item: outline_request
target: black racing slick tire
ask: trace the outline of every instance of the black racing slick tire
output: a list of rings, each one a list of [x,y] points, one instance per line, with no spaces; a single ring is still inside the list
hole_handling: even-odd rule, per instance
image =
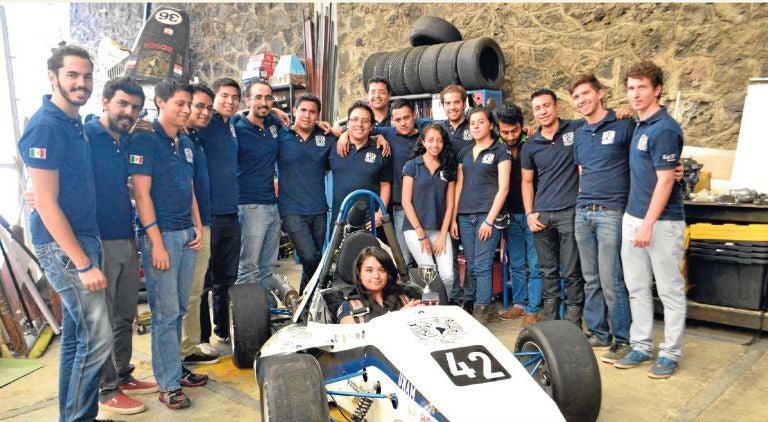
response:
[[[377,62],[384,56],[388,55],[388,52],[378,52],[370,55],[365,59],[362,70],[362,83],[366,92],[368,91],[368,80],[374,76],[374,68]]]
[[[389,60],[388,75],[388,80],[392,88],[392,95],[406,95],[408,90],[405,83],[405,79],[403,71],[407,55],[411,52],[411,48],[406,48],[392,53]]]
[[[440,88],[440,90],[451,84],[460,84],[457,68],[457,60],[458,54],[464,42],[460,41],[446,44],[444,48],[440,52],[437,65],[437,76]]]
[[[261,348],[271,335],[269,306],[266,292],[261,285],[254,283],[235,284],[229,289],[230,301],[230,343],[232,355],[232,360],[235,366],[242,369],[252,368],[255,360]]]
[[[434,16],[421,16],[414,23],[413,28],[409,36],[409,40],[412,46],[422,46],[453,42],[462,40],[462,36],[458,29],[451,23],[441,18]]]
[[[504,77],[505,66],[504,55],[499,45],[491,38],[484,37],[470,40],[464,42],[458,54],[457,63],[458,74],[462,85],[467,89],[487,89],[498,90],[501,88]]]
[[[420,59],[419,64],[419,69],[418,73],[420,83],[424,91],[428,93],[437,93],[441,90],[437,75],[437,66],[440,53],[446,44],[440,44],[427,47]]]
[[[392,52],[383,52],[381,56],[378,56],[375,60],[373,64],[373,72],[371,77],[376,77],[381,78],[388,79],[388,69],[389,59]],[[367,85],[365,88],[366,92],[368,91]]]
[[[261,398],[262,421],[292,422],[329,421],[329,409],[327,403],[323,376],[318,362],[313,356],[302,353],[264,357],[258,361],[257,375]]]
[[[515,347],[515,353],[526,352],[530,354],[517,356],[524,365],[529,362],[528,370],[536,369],[532,376],[554,401],[567,421],[580,421],[588,422],[596,420],[600,412],[602,393],[600,374],[594,354],[584,334],[571,321],[543,321],[524,328],[518,336]],[[539,358],[541,362],[530,362]]]
[[[422,55],[428,47],[427,46],[413,47],[406,57],[403,69],[404,80],[408,94],[420,94],[424,92],[424,89],[420,81],[419,74],[419,65]]]

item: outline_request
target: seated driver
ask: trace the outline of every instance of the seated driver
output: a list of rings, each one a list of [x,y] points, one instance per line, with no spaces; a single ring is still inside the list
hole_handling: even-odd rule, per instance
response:
[[[396,267],[389,254],[382,248],[375,246],[365,248],[359,253],[355,262],[355,275],[354,279],[355,291],[349,298],[342,303],[337,312],[337,320],[342,324],[369,322],[373,318],[383,315],[389,312],[421,305],[421,301],[408,297],[404,289],[396,284],[397,276]]]

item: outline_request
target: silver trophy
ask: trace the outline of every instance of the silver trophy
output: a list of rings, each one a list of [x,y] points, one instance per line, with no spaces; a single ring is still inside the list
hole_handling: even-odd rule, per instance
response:
[[[420,277],[425,284],[422,295],[422,303],[426,305],[435,305],[439,304],[439,293],[431,290],[429,286],[436,278],[438,274],[438,270],[436,264],[430,264],[428,265],[419,265],[418,270]]]

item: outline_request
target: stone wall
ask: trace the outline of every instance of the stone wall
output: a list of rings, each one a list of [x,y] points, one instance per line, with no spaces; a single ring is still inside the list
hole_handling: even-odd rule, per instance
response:
[[[483,36],[495,37],[503,49],[507,66],[503,88],[507,101],[514,101],[529,110],[527,95],[534,89],[542,86],[554,88],[561,100],[564,117],[575,117],[566,88],[569,78],[579,71],[593,70],[608,88],[608,106],[626,105],[620,76],[629,64],[645,58],[654,59],[667,73],[662,101],[683,125],[688,145],[735,149],[748,78],[768,75],[768,4],[502,4],[444,3],[436,4],[338,3],[338,110],[344,110],[354,100],[364,96],[360,75],[363,60],[372,52],[394,50],[408,45],[407,38],[412,23],[421,15],[436,15],[453,22],[467,39]],[[168,5],[186,10],[191,18],[192,75],[207,83],[224,76],[239,78],[251,53],[264,46],[269,46],[274,54],[303,54],[302,12],[308,16],[313,10],[311,3],[275,3],[176,3]],[[95,49],[102,36],[111,36],[131,47],[143,21],[143,5],[134,3],[89,3],[71,5],[72,33],[74,40]]]
[[[528,94],[537,87],[553,88],[561,99],[561,116],[577,117],[570,104],[566,86],[569,79],[579,71],[592,70],[608,88],[607,103],[611,106],[627,106],[620,76],[627,66],[641,59],[652,59],[665,70],[666,81],[662,101],[682,124],[689,145],[734,149],[736,145],[746,88],[750,77],[768,77],[768,4],[470,4],[457,2],[450,4],[342,4],[339,8],[339,66],[338,85],[341,110],[364,93],[359,74],[363,61],[371,52],[394,50],[407,46],[411,24],[421,15],[439,16],[453,23],[467,39],[485,36],[495,38],[504,52],[507,65],[503,89],[507,101],[513,101],[522,106],[530,119]]]

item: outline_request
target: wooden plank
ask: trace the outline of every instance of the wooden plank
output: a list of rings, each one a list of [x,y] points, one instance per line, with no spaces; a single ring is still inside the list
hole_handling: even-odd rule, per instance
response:
[[[756,311],[720,306],[699,303],[692,300],[687,300],[687,318],[698,320],[757,330],[760,323],[760,312]],[[659,298],[654,298],[654,309],[657,314],[663,314],[663,306]],[[768,321],[764,321],[763,331],[768,331]]]

